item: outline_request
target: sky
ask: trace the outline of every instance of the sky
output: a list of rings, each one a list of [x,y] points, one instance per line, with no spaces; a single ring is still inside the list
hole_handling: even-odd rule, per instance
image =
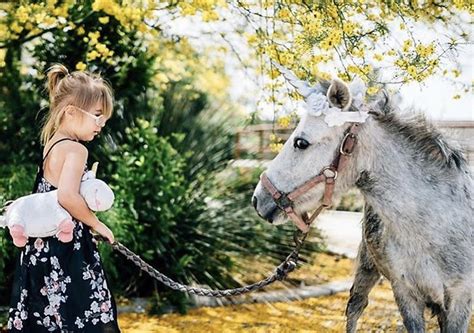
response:
[[[236,26],[242,27],[235,17],[227,16],[223,12],[224,22],[202,24],[199,19],[191,17],[181,18],[167,22],[169,33],[190,37],[190,42],[198,49],[219,45],[232,46],[235,52],[230,52],[225,58],[226,70],[231,79],[230,95],[233,100],[239,104],[244,112],[251,113],[255,111],[257,103],[263,99],[263,78],[243,68],[238,58],[246,59],[250,52],[241,35],[233,33]],[[424,112],[433,120],[465,120],[474,121],[474,102],[472,92],[465,93],[442,75],[435,75],[421,83],[416,82],[402,86],[391,87],[400,94],[400,109],[411,108]],[[474,48],[471,44],[462,48],[457,54],[451,56],[456,58],[461,74],[456,80],[471,86],[474,78],[473,74]],[[447,33],[445,34],[442,27],[427,28],[420,23],[414,23],[409,27],[425,44],[429,39],[438,42],[446,41],[449,37]],[[270,120],[274,117],[273,107],[267,105],[259,114],[262,118]],[[395,26],[393,30],[398,34],[403,33]],[[462,96],[458,99],[452,99],[457,94]],[[221,32],[226,34],[225,41],[222,37]],[[448,66],[449,71],[454,67]]]

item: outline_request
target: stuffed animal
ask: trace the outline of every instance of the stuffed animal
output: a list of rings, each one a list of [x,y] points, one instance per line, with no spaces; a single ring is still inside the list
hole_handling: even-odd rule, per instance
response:
[[[54,190],[43,193],[36,193],[19,198],[7,206],[4,216],[0,216],[0,227],[8,227],[14,243],[16,246],[21,247],[25,246],[29,237],[44,237],[55,236],[62,242],[70,242],[73,237],[74,224],[71,215],[59,204],[57,195],[58,191]],[[85,200],[89,208],[94,211],[103,211],[107,210],[112,206],[114,199],[114,194],[108,185],[104,182],[95,178],[97,164],[94,164],[92,171],[88,171],[82,178],[80,189],[80,193]]]

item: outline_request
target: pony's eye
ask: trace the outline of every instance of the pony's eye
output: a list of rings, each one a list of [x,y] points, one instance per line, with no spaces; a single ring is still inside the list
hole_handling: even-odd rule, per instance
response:
[[[294,148],[302,149],[303,150],[307,148],[311,144],[308,141],[302,138],[295,138],[294,143]]]

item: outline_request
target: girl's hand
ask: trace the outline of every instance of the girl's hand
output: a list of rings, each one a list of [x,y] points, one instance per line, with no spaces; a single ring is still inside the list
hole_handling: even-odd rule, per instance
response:
[[[98,233],[104,237],[108,239],[108,240],[111,244],[114,243],[114,237],[113,233],[104,223],[100,222],[92,229],[94,230]]]

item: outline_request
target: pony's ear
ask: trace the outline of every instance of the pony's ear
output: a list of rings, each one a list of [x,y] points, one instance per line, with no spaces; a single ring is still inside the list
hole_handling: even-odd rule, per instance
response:
[[[371,113],[377,116],[381,116],[385,115],[389,113],[393,110],[393,107],[391,99],[388,93],[385,89],[382,89],[377,95],[375,99],[371,104]]]
[[[346,111],[350,106],[352,101],[352,97],[348,86],[343,82],[337,79],[333,79],[329,88],[327,92],[327,97],[329,102],[331,106],[339,108],[343,111]]]

